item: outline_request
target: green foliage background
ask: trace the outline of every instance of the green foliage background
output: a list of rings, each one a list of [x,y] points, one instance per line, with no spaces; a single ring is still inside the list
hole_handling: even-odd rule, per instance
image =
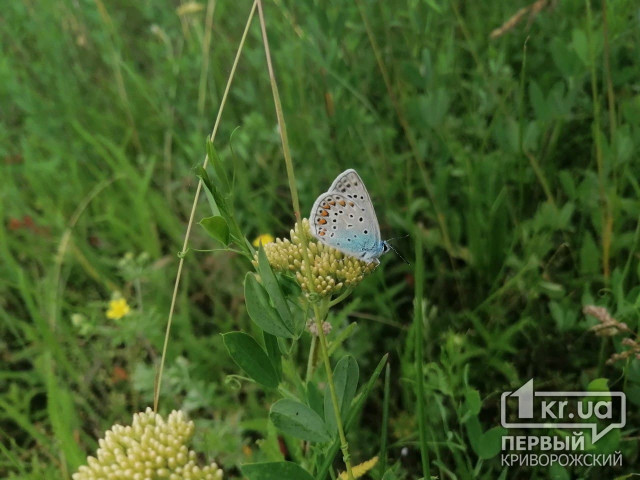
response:
[[[619,338],[597,337],[587,330],[596,322],[580,313],[585,304],[599,304],[638,331],[640,201],[638,146],[640,139],[640,8],[630,0],[587,3],[579,1],[547,2],[536,16],[528,16],[496,39],[489,35],[527,3],[428,0],[337,2],[265,1],[270,40],[304,212],[344,168],[357,168],[373,197],[384,238],[411,234],[394,245],[411,260],[416,234],[425,245],[424,338],[427,433],[434,474],[441,478],[499,478],[499,460],[485,458],[486,434],[499,424],[499,393],[517,388],[532,377],[545,390],[583,390],[595,378],[608,378],[610,388],[627,392],[628,427],[603,441],[602,451],[623,451],[624,466],[606,471],[608,478],[638,471],[637,408],[640,403],[640,359],[607,365],[606,358],[622,348]],[[68,479],[106,428],[149,406],[180,249],[206,143],[251,2],[200,2],[39,1],[5,2],[0,20],[0,186],[0,477]],[[162,412],[181,407],[198,423],[198,449],[215,457],[233,475],[237,465],[259,455],[256,445],[270,404],[255,387],[227,378],[236,372],[218,333],[253,328],[244,308],[242,282],[249,264],[234,254],[196,251],[218,247],[195,225],[180,291],[161,400]],[[235,167],[234,202],[237,220],[250,239],[264,232],[286,237],[293,219],[259,27],[254,21],[215,144],[224,163]],[[362,372],[371,372],[384,352],[390,352],[391,376],[389,463],[398,465],[398,478],[418,478],[420,467],[415,411],[412,315],[414,268],[390,254],[330,320],[338,330],[357,320],[357,331],[342,348],[357,358]],[[349,435],[354,458],[364,460],[378,453],[383,399],[381,387],[369,400],[360,426]],[[116,290],[127,299],[134,312],[120,321],[107,320],[104,311]],[[603,478],[601,469],[552,470],[554,478]],[[550,478],[548,469],[514,469],[505,478]],[[210,214],[202,200],[195,220]]]

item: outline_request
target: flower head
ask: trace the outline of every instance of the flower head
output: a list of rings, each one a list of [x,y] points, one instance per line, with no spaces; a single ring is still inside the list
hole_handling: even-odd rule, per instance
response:
[[[107,318],[112,319],[119,320],[130,312],[130,307],[127,302],[125,298],[117,298],[119,299],[114,299],[109,302],[109,307],[106,313]]]
[[[365,276],[376,268],[377,262],[368,263],[343,253],[318,241],[311,233],[307,219],[302,220],[302,229],[297,222],[290,234],[290,239],[278,239],[273,243],[264,245],[264,250],[271,266],[276,271],[293,273],[304,291],[308,293],[314,293],[323,296],[328,296],[338,293],[344,289],[357,285]],[[301,240],[303,234],[306,238],[311,269],[312,284],[310,286],[303,261],[303,248]]]
[[[260,234],[259,236],[255,238],[252,244],[254,247],[258,247],[261,245],[266,245],[271,243],[274,242],[274,238],[272,235],[268,234]]]
[[[215,462],[201,468],[196,463],[196,453],[185,446],[193,434],[194,428],[193,422],[185,420],[183,413],[179,411],[173,411],[166,421],[148,407],[145,412],[134,414],[132,426],[115,425],[105,433],[105,437],[98,442],[100,446],[95,457],[87,457],[88,465],[82,466],[72,475],[73,480],[157,480],[161,479],[190,480],[221,479],[223,474]]]

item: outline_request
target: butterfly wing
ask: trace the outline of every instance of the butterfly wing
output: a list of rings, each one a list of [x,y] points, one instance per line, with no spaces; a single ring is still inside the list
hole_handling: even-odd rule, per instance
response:
[[[337,176],[330,188],[328,192],[335,192],[340,193],[361,206],[366,214],[366,216],[369,220],[370,226],[369,230],[373,230],[373,235],[379,242],[381,239],[379,225],[373,204],[364,183],[358,173],[353,169],[348,169]]]
[[[310,223],[312,234],[322,242],[347,254],[368,261],[376,260],[383,250],[383,242],[381,242],[378,222],[368,193],[358,174],[353,170],[347,170],[338,176],[332,185],[330,190],[319,196],[312,209],[310,217]]]

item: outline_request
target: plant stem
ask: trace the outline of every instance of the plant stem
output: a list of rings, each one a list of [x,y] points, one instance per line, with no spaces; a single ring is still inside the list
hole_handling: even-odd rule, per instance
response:
[[[329,357],[327,343],[323,328],[323,323],[326,317],[328,310],[328,304],[321,311],[317,303],[314,303],[315,322],[317,327],[320,346],[327,377],[332,402],[339,434],[343,456],[343,460],[346,466],[347,474],[349,480],[354,480],[350,459],[348,445],[341,417],[341,413],[334,382],[331,365]]]
[[[348,288],[335,299],[330,302],[330,306],[333,306],[341,302],[347,298],[352,292],[354,288]]]
[[[162,353],[160,366],[157,375],[154,390],[154,412],[158,411],[159,398],[166,355],[172,322],[184,261],[184,254],[180,256],[169,313]],[[227,82],[212,132],[209,139],[213,143],[219,126],[222,114],[235,73],[244,44],[255,12],[257,0],[253,4],[253,5],[248,17],[245,27]],[[183,246],[181,253],[186,252],[188,246],[189,238],[198,201],[202,186],[202,180],[200,179],[197,186],[185,235]],[[209,159],[206,155],[202,167],[206,169]]]
[[[276,112],[277,119],[280,130],[280,133],[287,174],[295,217],[297,222],[301,221],[300,207],[297,188],[295,182],[295,177],[288,140],[286,125],[284,119],[282,107],[276,80],[271,59],[269,44],[261,1],[257,0],[258,6],[258,10],[268,70]]]
[[[587,15],[587,36],[589,51],[589,56],[591,79],[593,110],[593,134],[594,138],[599,189],[599,193],[602,207],[602,267],[605,284],[608,284],[610,275],[610,251],[612,238],[613,222],[613,216],[611,210],[611,205],[607,194],[605,173],[604,156],[602,147],[600,121],[600,102],[598,91],[595,61],[595,55],[592,36],[592,18],[590,2],[585,0],[586,11]]]
[[[389,412],[390,390],[390,365],[387,363],[385,370],[383,406],[382,430],[381,433],[380,460],[380,472],[379,477],[383,478],[386,468],[387,458],[388,454],[387,450],[388,434],[388,420]]]
[[[610,51],[607,16],[607,5],[606,0],[602,0],[602,20],[604,44],[603,52],[604,58],[604,72],[606,80],[609,111],[610,142],[613,146],[615,141],[616,124],[615,97],[612,82],[610,63]]]
[[[426,423],[424,407],[426,402],[424,389],[423,366],[423,326],[422,301],[424,277],[423,268],[422,236],[420,231],[415,235],[416,241],[416,268],[414,310],[415,346],[416,397],[418,420],[420,444],[421,455],[424,479],[427,480],[431,479],[426,436]]]
[[[313,335],[312,336],[306,371],[305,382],[309,382],[313,374],[315,360],[317,344],[317,337]]]
[[[204,113],[206,94],[207,81],[209,62],[209,57],[211,42],[213,27],[213,18],[216,5],[216,0],[209,0],[207,4],[205,19],[205,28],[202,49],[202,65],[199,85],[198,104],[198,113],[201,118]]]

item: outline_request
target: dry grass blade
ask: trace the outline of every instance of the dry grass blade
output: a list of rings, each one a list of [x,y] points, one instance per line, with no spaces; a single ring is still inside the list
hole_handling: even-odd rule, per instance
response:
[[[490,34],[490,38],[494,39],[500,37],[515,28],[527,15],[529,16],[527,26],[528,28],[540,11],[541,11],[550,4],[549,0],[537,0],[536,2],[520,9],[499,27],[493,30]]]
[[[175,306],[184,260],[184,255],[181,255],[178,266],[166,329],[161,362],[157,375],[154,390],[154,412],[158,411],[159,396],[161,388],[162,376]],[[245,27],[224,92],[212,132],[209,138],[212,143],[215,138],[230,88],[249,29],[256,10],[257,0],[253,4],[253,5],[248,17]],[[202,187],[202,180],[199,180],[196,191],[186,231],[182,252],[186,252],[197,204]],[[206,168],[209,160],[207,155],[203,162],[203,168]]]

